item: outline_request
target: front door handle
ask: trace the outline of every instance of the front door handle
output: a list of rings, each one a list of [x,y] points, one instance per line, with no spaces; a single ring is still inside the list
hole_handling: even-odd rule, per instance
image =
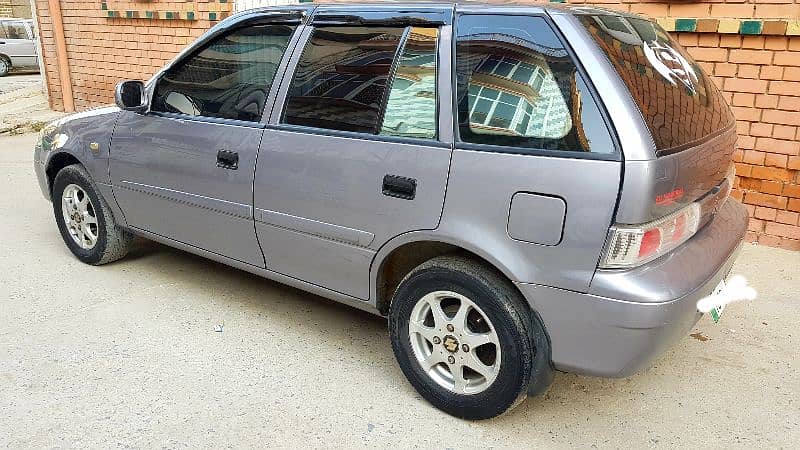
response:
[[[221,168],[233,170],[238,170],[238,162],[239,160],[238,153],[230,151],[224,150],[219,150],[217,156],[217,166]]]
[[[416,179],[394,175],[386,174],[383,179],[382,190],[383,195],[409,200],[415,199],[417,182]]]

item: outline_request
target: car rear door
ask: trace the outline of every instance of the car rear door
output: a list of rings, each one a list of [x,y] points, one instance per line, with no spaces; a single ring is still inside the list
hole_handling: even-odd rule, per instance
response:
[[[448,59],[450,10],[416,12],[416,26],[409,26],[385,11],[371,12],[352,8],[343,13],[320,7],[305,31],[280,90],[276,106],[262,141],[254,185],[255,227],[264,252],[268,269],[362,299],[369,297],[369,268],[376,250],[393,237],[412,230],[435,229],[440,221],[451,151],[452,126],[446,119],[450,112],[450,72]]]
[[[127,223],[132,227],[263,268],[264,260],[254,231],[252,209],[252,180],[264,126],[261,120],[266,106],[271,105],[270,89],[300,21],[299,12],[295,19],[282,18],[273,24],[268,18],[261,18],[257,24],[245,23],[220,33],[187,54],[162,73],[152,88],[150,111],[145,114],[123,111],[116,124],[111,145],[110,173],[115,197],[124,212]]]

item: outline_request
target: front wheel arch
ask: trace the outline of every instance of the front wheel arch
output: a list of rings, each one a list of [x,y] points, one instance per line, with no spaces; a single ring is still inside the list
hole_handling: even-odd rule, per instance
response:
[[[54,181],[59,171],[68,166],[77,164],[85,168],[85,166],[72,154],[65,152],[58,152],[50,157],[45,170],[48,186],[49,194],[52,202],[52,193]]]

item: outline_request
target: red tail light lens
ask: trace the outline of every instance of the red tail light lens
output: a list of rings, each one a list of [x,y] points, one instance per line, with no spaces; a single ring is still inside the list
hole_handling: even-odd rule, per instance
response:
[[[637,266],[652,260],[672,250],[693,236],[698,228],[700,216],[700,207],[698,203],[693,203],[669,215],[655,221],[640,225],[616,225],[612,227],[605,254],[600,264],[600,268],[628,268]]]

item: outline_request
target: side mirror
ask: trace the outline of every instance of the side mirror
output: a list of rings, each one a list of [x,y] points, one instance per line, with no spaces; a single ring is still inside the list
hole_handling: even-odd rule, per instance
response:
[[[143,81],[133,80],[129,80],[118,83],[115,90],[115,101],[117,106],[124,110],[136,112],[144,112],[147,106],[145,96],[145,89]]]

